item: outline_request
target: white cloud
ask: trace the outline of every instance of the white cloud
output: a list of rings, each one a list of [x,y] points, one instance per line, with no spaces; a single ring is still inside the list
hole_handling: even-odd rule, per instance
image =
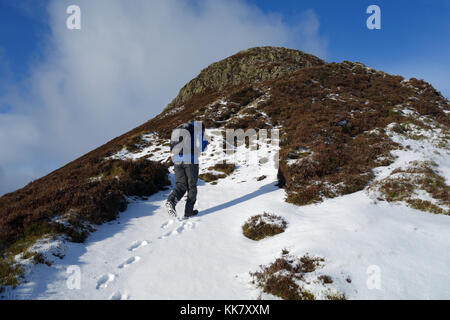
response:
[[[320,24],[319,19],[314,10],[310,9],[298,15],[297,19],[298,23],[294,28],[294,32],[292,32],[292,36],[296,37],[291,41],[294,43],[297,41],[301,41],[302,50],[316,55],[326,60],[326,53],[328,45],[327,38],[319,36]]]
[[[255,6],[237,0],[211,1],[180,0],[150,1],[145,0],[123,1],[104,0],[68,1],[55,0],[50,2],[48,9],[51,34],[45,38],[44,60],[33,66],[30,77],[25,83],[13,84],[7,95],[0,96],[0,104],[10,104],[14,110],[7,114],[0,114],[0,164],[4,169],[5,174],[13,180],[19,166],[40,175],[56,168],[54,163],[61,165],[146,121],[160,112],[186,82],[197,75],[201,69],[240,50],[255,46],[269,45],[296,48],[324,57],[326,53],[326,41],[319,35],[319,20],[312,10],[302,15],[297,26],[289,26],[284,23],[281,15],[274,13],[264,13]],[[76,4],[81,7],[82,30],[67,30],[65,21],[67,5]],[[52,159],[52,164],[45,164],[45,159]],[[40,163],[39,170],[35,169],[36,163]],[[23,182],[18,183],[12,187],[19,187]]]

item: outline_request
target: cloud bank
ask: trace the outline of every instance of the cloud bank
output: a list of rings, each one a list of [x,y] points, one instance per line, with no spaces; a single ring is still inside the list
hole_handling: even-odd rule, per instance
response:
[[[0,106],[9,106],[10,110],[0,115],[0,195],[22,186],[29,181],[47,173],[155,116],[173,99],[183,85],[198,74],[201,69],[212,63],[249,47],[268,45],[296,48],[326,58],[327,40],[319,34],[320,22],[314,11],[310,10],[301,15],[297,25],[287,25],[280,14],[262,12],[259,8],[237,0],[215,1],[172,0],[158,1],[137,0],[131,1],[120,0],[68,1],[55,0],[48,3],[48,21],[51,32],[43,38],[43,59],[31,66],[29,79],[19,84],[7,79],[0,79],[0,83],[5,90],[0,95]],[[75,3],[81,7],[81,30],[67,30],[66,25],[66,7]]]

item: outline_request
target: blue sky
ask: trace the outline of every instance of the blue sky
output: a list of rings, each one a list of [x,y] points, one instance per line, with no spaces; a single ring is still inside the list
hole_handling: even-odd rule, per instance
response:
[[[450,0],[311,1],[289,0],[170,0],[160,1],[138,0],[0,0],[0,151],[0,194],[13,190],[51,171],[149,119],[159,113],[185,83],[197,75],[201,69],[240,50],[259,45],[285,46],[306,51],[332,62],[347,60],[361,62],[376,69],[403,76],[422,78],[431,83],[446,96],[450,97],[450,40]],[[67,5],[78,4],[82,12],[82,31],[68,31],[65,25]],[[373,4],[380,6],[382,30],[370,30],[366,29],[366,8]]]
[[[29,75],[29,65],[34,61],[40,58],[43,38],[50,32],[46,19],[45,10],[45,0],[40,2],[34,1],[35,4],[29,1],[25,1],[25,5],[21,6],[18,1],[10,0],[0,0],[0,57],[4,60],[0,62],[0,72],[9,72],[8,76],[13,77],[17,80],[23,79]]]

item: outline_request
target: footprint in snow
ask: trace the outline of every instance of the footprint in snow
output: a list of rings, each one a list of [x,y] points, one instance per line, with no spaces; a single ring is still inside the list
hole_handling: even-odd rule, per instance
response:
[[[126,294],[123,294],[119,291],[117,291],[111,295],[109,299],[110,300],[128,300],[130,298],[129,294],[125,293]]]
[[[138,256],[134,256],[136,257],[131,257],[117,267],[121,269],[124,268],[125,268],[134,263],[138,262],[141,258]]]
[[[164,239],[172,235],[177,231],[175,229],[174,231],[168,232],[163,235],[162,234],[159,238],[158,236],[158,239]]]
[[[103,289],[107,287],[110,282],[114,281],[115,277],[115,275],[111,273],[108,273],[103,275],[98,278],[97,283],[96,289]]]
[[[187,231],[194,229],[196,226],[196,222],[192,221],[193,220],[190,220],[186,221],[182,221],[180,226],[173,230],[168,232],[158,238],[160,239],[164,239],[170,236],[176,235],[180,234],[186,230],[189,230]]]
[[[190,220],[186,221],[183,221],[180,227],[177,228],[178,233],[180,233],[184,231],[185,230],[191,230],[195,228],[196,224],[194,221]]]
[[[174,223],[174,219],[171,219],[161,225],[161,229],[166,229],[171,225]]]
[[[134,251],[141,247],[146,246],[149,244],[149,241],[144,240],[142,241],[134,241],[130,247],[127,249],[130,251]]]

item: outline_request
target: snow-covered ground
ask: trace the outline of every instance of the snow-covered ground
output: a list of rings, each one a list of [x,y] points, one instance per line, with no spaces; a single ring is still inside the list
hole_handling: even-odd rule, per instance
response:
[[[144,200],[135,199],[118,220],[99,226],[84,244],[64,243],[64,259],[55,258],[52,265],[36,265],[28,276],[28,282],[5,293],[7,298],[31,299],[257,299],[261,291],[251,284],[250,272],[258,271],[260,265],[273,262],[285,247],[292,255],[301,256],[307,253],[325,258],[324,266],[321,272],[334,278],[333,286],[351,299],[450,299],[450,217],[417,211],[403,205],[374,201],[366,191],[327,200],[319,204],[300,207],[286,203],[284,190],[276,187],[276,171],[273,161],[274,150],[266,154],[269,161],[259,165],[250,165],[243,155],[243,148],[236,162],[237,168],[232,174],[213,185],[199,181],[197,208],[201,211],[199,216],[186,220],[170,219],[164,209],[163,203],[171,190],[162,191]],[[241,227],[249,217],[264,212],[272,213],[283,217],[288,223],[286,232],[256,242],[243,236]],[[216,163],[217,158],[211,155],[217,151],[220,136],[216,136],[201,162],[202,171]],[[80,287],[73,289],[70,283],[78,267],[80,271]],[[385,177],[396,164],[376,171],[378,176]],[[448,166],[448,155],[434,160]],[[184,208],[183,199],[177,207],[180,218]],[[411,158],[400,158],[395,162],[400,164]],[[257,181],[264,174],[266,179]]]

